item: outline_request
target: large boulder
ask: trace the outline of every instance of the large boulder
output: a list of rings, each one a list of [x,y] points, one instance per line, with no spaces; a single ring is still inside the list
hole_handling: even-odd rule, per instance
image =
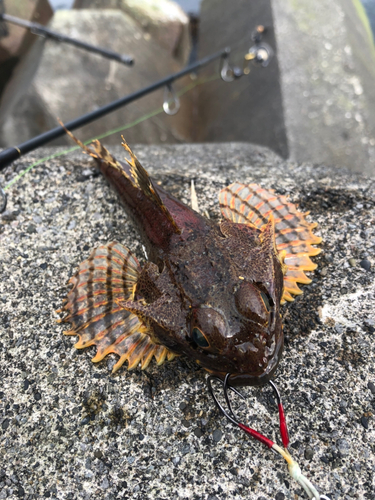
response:
[[[26,2],[23,0],[3,0],[4,11],[5,13],[22,19],[28,21],[36,22],[45,25],[52,18],[53,12],[48,0],[29,0]],[[0,39],[0,63],[10,57],[20,57],[29,49],[36,37],[28,30],[19,26],[10,23],[6,23],[6,31],[2,35]]]
[[[171,0],[76,0],[72,8],[83,9],[92,8],[96,9],[101,8],[120,9],[128,14],[165,49],[171,54],[182,62],[187,62],[191,48],[189,30],[189,18],[177,3]]]
[[[136,62],[132,68],[75,47],[50,40],[39,40],[25,59],[7,88],[0,107],[0,143],[4,146],[17,144],[57,125],[57,117],[65,122],[87,113],[123,96],[138,90],[181,68],[166,51],[155,44],[128,15],[118,10],[79,10],[64,11],[56,11],[50,26],[54,30],[118,52],[133,55]],[[163,100],[163,88],[109,115],[82,128],[79,135],[83,140],[105,133],[110,130],[128,126],[136,120],[142,121],[127,131],[128,139],[146,143],[174,142],[186,139],[184,128],[184,111],[173,118],[162,113],[142,122],[146,116],[161,107]],[[64,145],[68,140],[64,136],[57,142]],[[113,138],[109,137],[105,142],[110,143]],[[117,133],[115,141],[119,142]]]
[[[201,54],[205,55],[226,44],[235,44],[240,41],[233,61],[238,63],[250,43],[250,32],[255,25],[262,24],[268,28],[265,40],[274,48],[275,56],[266,69],[253,71],[246,77],[228,87],[220,82],[213,82],[202,94],[200,104],[204,118],[199,136],[200,140],[230,140],[234,137],[269,146],[279,153],[292,159],[335,164],[359,171],[375,172],[375,51],[371,32],[365,12],[359,1],[345,0],[323,0],[319,2],[304,0],[249,2],[242,0],[236,2],[236,8],[224,0],[203,0],[201,19]]]
[[[0,22],[0,95],[10,77],[13,70],[18,63],[20,59],[30,48],[37,38],[30,31],[16,25],[10,23]],[[7,14],[29,21],[37,22],[42,25],[47,24],[53,15],[53,12],[48,0],[29,0],[26,2],[23,0],[2,0],[0,8],[0,13],[2,9]]]

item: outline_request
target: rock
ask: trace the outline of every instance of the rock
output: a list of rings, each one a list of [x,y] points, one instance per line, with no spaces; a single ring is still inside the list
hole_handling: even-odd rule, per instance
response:
[[[0,96],[14,69],[20,60],[38,38],[28,30],[10,23],[4,23],[3,29],[0,35]],[[53,12],[48,0],[28,0],[27,2],[11,0],[3,0],[4,13],[29,21],[32,21],[44,25],[51,19]]]
[[[359,262],[361,263],[359,263],[362,268],[366,271],[370,271],[371,267],[371,262],[369,260],[365,259],[364,259]]]
[[[246,140],[267,146],[284,156],[296,161],[324,162],[357,171],[375,173],[375,51],[367,19],[360,1],[344,0],[323,0],[319,3],[302,0],[252,2],[238,1],[236,10],[227,0],[203,0],[201,11],[201,30],[200,43],[202,56],[239,41],[235,56],[230,59],[241,66],[244,53],[251,44],[250,32],[258,23],[269,27],[264,39],[273,48],[275,55],[267,68],[251,70],[250,75],[230,84],[215,81],[202,88],[200,103],[203,118],[199,129],[198,140]]]
[[[367,386],[373,395],[375,395],[375,384],[371,381],[369,381],[367,385]]]
[[[309,446],[307,446],[305,450],[304,455],[306,460],[311,460],[313,458],[314,454],[314,450]]]
[[[220,429],[216,429],[213,433],[212,437],[215,442],[219,442],[221,439],[223,435],[222,431]]]
[[[290,157],[298,161],[324,162],[341,166],[357,171],[375,172],[375,88],[373,84],[375,77],[375,51],[372,37],[367,18],[361,3],[350,0],[321,0],[318,5],[305,0],[289,0],[281,5],[277,0],[272,0],[278,49],[278,58],[281,71],[281,84],[287,129]]]
[[[112,9],[117,8],[128,14],[133,19],[139,23],[143,30],[151,35],[154,40],[170,54],[175,57],[183,63],[188,61],[191,48],[189,30],[189,19],[182,9],[176,2],[169,0],[76,0],[72,8],[81,9],[97,9],[101,8]]]
[[[153,360],[144,372],[138,367],[128,372],[125,364],[113,377],[105,360],[95,364],[90,361],[96,351],[94,346],[77,351],[73,346],[78,339],[62,335],[71,325],[56,323],[54,310],[60,307],[67,290],[66,283],[94,247],[117,239],[131,250],[144,266],[140,237],[102,176],[81,183],[76,178],[95,163],[78,151],[42,162],[8,190],[8,211],[20,208],[18,223],[5,224],[0,239],[0,355],[1,377],[0,398],[4,411],[0,421],[1,442],[1,467],[9,478],[17,472],[28,497],[45,498],[92,497],[120,498],[123,491],[135,500],[150,498],[182,498],[188,496],[228,498],[274,499],[282,491],[286,498],[304,495],[296,482],[291,479],[285,466],[218,413],[206,385],[207,373],[183,355],[160,366]],[[293,441],[303,443],[292,454],[320,491],[329,494],[340,487],[340,499],[352,489],[365,499],[372,496],[371,472],[375,432],[371,415],[373,398],[368,386],[375,372],[375,344],[367,327],[373,327],[375,286],[372,273],[342,265],[354,254],[361,256],[372,250],[368,243],[375,238],[374,214],[375,185],[373,179],[335,168],[284,161],[268,149],[244,143],[192,144],[133,147],[138,158],[157,181],[177,198],[190,203],[190,180],[194,179],[199,206],[215,221],[220,215],[217,192],[235,180],[271,186],[300,204],[301,210],[310,211],[309,222],[319,222],[319,232],[333,261],[328,274],[323,278],[316,272],[307,273],[314,282],[301,288],[303,294],[282,308],[284,331],[288,338],[277,372]],[[277,436],[277,416],[269,400],[269,387],[244,389],[249,404],[244,406],[232,394],[230,398],[242,421],[270,437]],[[0,186],[17,176],[17,166],[27,166],[47,156],[60,154],[66,148],[41,148],[0,172]],[[25,229],[34,215],[42,217],[46,235],[28,234]],[[345,437],[351,452],[340,466],[336,442]],[[181,427],[180,402],[187,402],[190,428]],[[349,203],[322,205],[334,193]],[[311,463],[302,456],[308,444],[315,450]],[[360,212],[349,201],[367,197]],[[368,240],[360,239],[357,226],[369,229]],[[326,262],[325,253],[312,259],[321,268]],[[109,147],[116,158],[124,155],[121,146]],[[212,433],[216,428],[225,434],[215,444]],[[328,318],[342,326],[342,335],[337,334]],[[73,232],[66,227],[71,217],[78,222]],[[143,392],[146,385],[156,389],[151,398]],[[115,407],[124,410],[121,423],[115,415]],[[4,478],[7,499],[15,497]],[[367,431],[360,422],[361,415],[369,419]],[[343,282],[350,290],[346,295],[339,295]],[[37,250],[40,245],[50,247],[47,255]],[[196,438],[196,427],[204,429],[203,437]],[[354,472],[351,464],[362,463],[362,469]],[[99,487],[107,476],[108,488],[104,491]],[[92,480],[85,465],[90,457]],[[45,261],[49,267],[43,272],[38,266]],[[4,419],[10,420],[7,429],[1,429]],[[37,391],[43,396],[39,402],[33,398]],[[56,373],[56,379],[50,384],[49,374]],[[105,222],[111,222],[114,229],[109,232]],[[318,308],[322,308],[322,320],[318,321]],[[95,455],[96,449],[104,455],[99,460]],[[190,452],[183,455],[184,446],[190,446]],[[323,181],[331,178],[329,189]],[[21,406],[16,414],[13,403]],[[54,196],[55,202],[43,203]],[[54,207],[61,209],[50,216]],[[86,192],[88,182],[93,188]]]
[[[284,500],[285,498],[285,494],[282,492],[278,492],[275,497],[275,500]]]
[[[38,40],[7,87],[0,109],[0,144],[4,146],[15,145],[57,125],[57,117],[65,122],[87,113],[150,84],[179,69],[179,65],[161,48],[156,45],[127,14],[113,10],[78,10],[66,11],[60,10],[55,13],[50,27],[57,31],[83,39],[92,44],[133,55],[136,62],[132,68],[74,47],[47,40]],[[117,128],[126,127],[143,116],[161,107],[163,98],[163,88],[80,129],[77,135],[84,140]],[[125,132],[129,142],[173,142],[184,139],[184,112],[173,117],[161,113],[130,128]],[[119,142],[120,131],[106,139],[106,143]],[[56,142],[63,144],[72,143],[65,135]]]
[[[199,103],[200,121],[197,123],[195,141],[248,141],[271,148],[283,157],[289,156],[280,84],[280,75],[278,58],[274,57],[267,68],[259,68],[251,67],[251,74],[231,83],[215,80],[202,86],[200,90]],[[243,65],[243,57],[253,43],[251,38],[252,30],[259,24],[272,27],[273,23],[272,8],[269,0],[260,2],[236,1],[236,8],[227,0],[203,0],[201,5],[200,22],[199,56],[203,57],[236,43],[235,52],[230,57],[231,64]],[[277,52],[274,30],[270,28],[265,37],[265,41]],[[218,72],[218,64],[213,63],[201,72],[208,77]]]
[[[367,430],[369,426],[369,418],[365,416],[362,416],[360,420],[361,423],[363,427]]]
[[[341,456],[341,457],[345,457],[349,455],[350,451],[350,446],[347,440],[345,439],[339,439],[336,444],[336,445]]]

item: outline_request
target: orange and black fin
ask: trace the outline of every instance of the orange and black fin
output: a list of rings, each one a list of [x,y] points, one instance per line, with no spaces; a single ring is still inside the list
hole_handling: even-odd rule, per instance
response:
[[[126,159],[126,160],[130,167],[132,176],[134,181],[134,185],[144,192],[143,193],[159,207],[172,225],[177,234],[181,233],[180,229],[177,225],[172,216],[164,204],[156,190],[147,172],[143,167],[129,146],[122,135],[122,145],[127,152],[129,153],[131,160]]]
[[[307,284],[312,281],[303,272],[313,270],[318,266],[311,261],[310,257],[319,254],[321,250],[312,246],[320,243],[322,239],[311,232],[318,224],[307,222],[303,213],[298,211],[296,206],[287,200],[285,196],[275,194],[274,190],[266,190],[256,184],[245,185],[238,183],[234,183],[219,192],[219,202],[223,216],[233,222],[250,224],[259,229],[263,229],[272,215],[274,219],[276,247],[280,255],[280,259],[286,266],[284,277],[284,291],[281,303],[294,300],[292,295],[298,295],[302,293],[297,283]]]
[[[64,128],[67,134],[78,146],[80,146],[83,152],[95,159],[100,160],[119,171],[126,177],[129,179],[129,177],[127,173],[124,169],[120,162],[115,159],[111,154],[97,139],[92,142],[93,149],[83,143],[70,132],[64,125],[61,121],[59,121],[61,126]]]
[[[117,300],[126,300],[134,297],[134,291],[141,269],[136,258],[122,245],[117,242],[113,242],[108,244],[100,246],[93,251],[88,259],[81,263],[76,273],[69,281],[72,287],[68,294],[67,299],[61,311],[68,312],[62,322],[70,322],[72,326],[71,330],[63,333],[67,335],[78,335],[79,339],[75,347],[80,349],[93,345],[97,345],[97,353],[93,359],[94,363],[101,360],[109,353],[118,354],[120,358],[114,366],[113,372],[117,371],[127,359],[129,369],[134,369],[140,362],[142,369],[146,368],[154,355],[159,365],[166,359],[173,359],[174,354],[163,346],[155,344],[147,333],[147,329],[137,316],[118,305]]]

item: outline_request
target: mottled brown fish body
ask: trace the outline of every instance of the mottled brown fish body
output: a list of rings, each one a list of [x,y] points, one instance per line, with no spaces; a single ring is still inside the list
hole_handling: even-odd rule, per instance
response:
[[[96,144],[96,152],[90,152],[97,160],[101,171],[116,190],[128,214],[139,231],[146,248],[149,262],[141,269],[134,256],[117,242],[96,249],[72,279],[73,288],[68,296],[68,303],[64,308],[70,315],[64,319],[73,323],[73,329],[67,333],[80,335],[79,348],[94,344],[98,346],[95,362],[111,352],[121,355],[116,370],[127,359],[132,369],[140,362],[144,369],[154,355],[159,363],[176,354],[183,354],[195,360],[208,371],[223,377],[229,372],[231,385],[259,385],[267,382],[274,374],[283,351],[283,336],[280,309],[282,301],[300,292],[295,282],[309,282],[295,257],[302,254],[304,269],[311,267],[307,245],[320,239],[312,240],[311,225],[285,199],[256,186],[233,185],[221,192],[220,199],[223,213],[227,218],[220,222],[208,220],[154,184],[128,146],[124,145],[131,156],[128,166],[115,160],[100,144]],[[99,282],[96,293],[102,298],[92,301],[93,291],[85,292],[87,286]],[[297,253],[287,245],[294,232],[305,239],[301,242],[292,241]],[[114,252],[119,271],[114,279]],[[102,277],[103,269],[107,269],[105,283]],[[257,201],[256,207],[248,201],[252,199]],[[87,311],[94,311],[87,321]],[[283,261],[288,259],[291,263],[289,267]]]

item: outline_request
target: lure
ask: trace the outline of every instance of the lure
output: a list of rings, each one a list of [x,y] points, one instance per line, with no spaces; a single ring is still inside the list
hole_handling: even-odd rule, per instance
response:
[[[124,140],[123,146],[130,156],[126,163],[118,161],[96,140],[92,149],[85,146],[68,132],[84,151],[96,160],[100,170],[117,192],[129,216],[139,231],[146,249],[148,261],[142,268],[133,254],[118,242],[101,245],[80,266],[69,282],[72,286],[62,309],[67,314],[61,321],[72,323],[72,328],[65,335],[78,335],[79,339],[75,347],[79,349],[94,345],[98,348],[92,362],[98,362],[111,352],[120,356],[113,369],[114,373],[127,361],[129,370],[136,367],[147,368],[153,356],[159,365],[181,353],[193,359],[213,376],[225,381],[224,388],[236,386],[265,384],[271,380],[279,363],[283,348],[283,336],[280,306],[302,292],[297,283],[307,284],[311,282],[304,272],[317,268],[310,258],[321,251],[312,245],[321,243],[321,238],[313,234],[316,223],[307,222],[304,215],[283,196],[254,184],[233,183],[218,194],[223,220],[219,222],[207,219],[172,196],[154,183]]]

